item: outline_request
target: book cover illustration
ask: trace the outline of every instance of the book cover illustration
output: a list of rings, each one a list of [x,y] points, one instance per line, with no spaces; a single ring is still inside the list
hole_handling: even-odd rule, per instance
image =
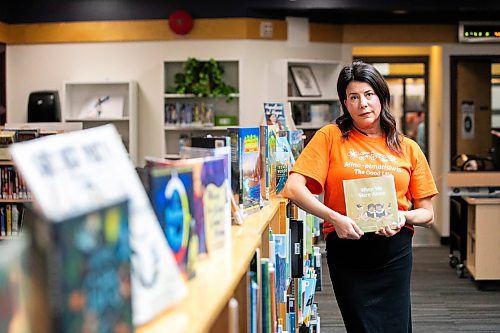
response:
[[[168,245],[165,240],[147,194],[122,142],[121,137],[112,124],[81,130],[48,136],[20,143],[14,143],[10,149],[17,168],[22,175],[30,175],[25,180],[37,204],[37,210],[45,219],[55,222],[65,220],[91,212],[105,205],[128,199],[129,203],[129,226],[132,273],[132,293],[133,321],[135,325],[143,324],[177,302],[187,294],[187,289]]]
[[[191,166],[167,167],[161,167],[157,166],[150,169],[150,193],[152,205],[159,222],[164,235],[174,255],[176,261],[180,269],[188,278],[193,278],[195,271],[195,264],[198,253],[198,237],[195,230],[195,224],[193,206],[193,169]]]
[[[231,159],[232,189],[242,212],[249,213],[259,209],[261,197],[260,190],[260,178],[261,166],[259,148],[259,141],[260,131],[259,127],[248,127],[246,128],[232,128],[228,129],[231,140]]]
[[[287,128],[286,124],[285,115],[285,111],[283,103],[264,103],[264,112],[267,125],[277,125],[279,130],[284,130]]]
[[[33,306],[40,306],[34,311],[42,311],[44,319],[35,325],[40,332],[81,332],[85,331],[100,333],[118,331],[129,332],[133,331],[132,319],[130,255],[128,221],[128,206],[126,201],[83,215],[55,223],[41,219],[31,221],[30,227],[34,231],[30,249],[30,275],[31,283],[30,298],[39,299]]]
[[[261,195],[264,200],[269,200],[276,197],[276,140],[278,129],[277,125],[260,125],[260,145],[261,175]]]
[[[200,254],[205,254],[230,244],[231,210],[229,188],[227,180],[227,173],[222,171],[227,169],[228,154],[211,156],[178,160],[157,159],[150,157],[145,158],[148,166],[155,166],[159,168],[178,168],[189,167],[192,171],[192,181],[193,193],[192,216],[194,217],[195,233],[197,237],[198,250]],[[225,149],[226,153],[230,152]]]
[[[374,232],[384,226],[389,226],[395,229],[398,223],[398,209],[393,175],[388,176],[372,177],[348,180],[344,180],[343,183],[347,216],[353,219],[364,232]]]

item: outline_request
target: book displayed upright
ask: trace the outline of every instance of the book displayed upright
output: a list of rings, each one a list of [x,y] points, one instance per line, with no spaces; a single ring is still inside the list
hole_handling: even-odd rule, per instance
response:
[[[38,313],[37,322],[32,322],[30,326],[35,327],[37,332],[82,332],[92,327],[92,332],[110,332],[122,330],[133,331],[132,319],[130,255],[128,220],[128,203],[124,201],[91,212],[54,223],[38,218],[30,221],[31,238],[29,255],[30,295],[33,313]]]
[[[181,189],[181,182],[186,190],[188,200],[180,201],[177,205],[182,204],[183,210],[179,212],[177,218],[183,217],[187,224],[189,216],[190,223],[170,230],[172,233],[176,232],[187,240],[196,237],[196,247],[200,254],[209,253],[229,244],[229,239],[231,220],[231,210],[225,170],[228,168],[226,155],[220,155],[188,159],[174,160],[158,159],[147,157],[146,160],[150,176],[150,195],[152,203],[161,224],[169,225],[170,217],[174,217],[166,206],[172,199],[166,200],[170,190],[174,184]],[[178,182],[175,177],[181,178],[183,174],[182,181]],[[170,184],[173,179],[174,183]]]
[[[259,151],[259,143],[260,131],[259,127],[250,127],[240,128],[228,128],[228,132],[231,140],[231,158],[232,190],[242,212],[246,214],[258,210],[260,206],[261,193],[260,192],[260,175],[261,169]]]
[[[398,209],[394,179],[392,175],[387,176],[372,177],[348,180],[344,180],[343,183],[347,216],[353,219],[364,232],[374,232],[385,226],[389,226],[395,229],[398,223]]]
[[[37,204],[38,213],[45,219],[54,223],[82,215],[121,200],[128,200],[129,227],[132,273],[131,277],[133,318],[134,325],[145,323],[185,296],[187,289],[170,249],[165,241],[145,190],[116,129],[112,124],[84,130],[43,137],[36,140],[13,144],[10,149],[17,168],[24,177]]]
[[[276,125],[278,128],[278,130],[283,130],[287,129],[285,116],[285,111],[283,103],[264,103],[264,113],[267,125]]]
[[[278,130],[277,125],[260,125],[260,139],[261,181],[261,195],[264,200],[269,200],[276,197],[276,138]]]
[[[162,230],[167,242],[170,247],[181,272],[188,278],[193,278],[195,271],[196,258],[198,254],[199,235],[196,231],[194,213],[193,180],[193,167],[185,165],[177,167],[151,167],[149,173],[149,193],[152,205],[159,222]],[[204,230],[202,237],[204,242]]]

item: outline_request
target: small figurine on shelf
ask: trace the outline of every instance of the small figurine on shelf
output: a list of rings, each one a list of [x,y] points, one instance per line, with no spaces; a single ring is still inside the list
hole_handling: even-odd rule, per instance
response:
[[[209,126],[213,126],[214,124],[214,108],[213,104],[209,103],[205,105],[205,125]]]

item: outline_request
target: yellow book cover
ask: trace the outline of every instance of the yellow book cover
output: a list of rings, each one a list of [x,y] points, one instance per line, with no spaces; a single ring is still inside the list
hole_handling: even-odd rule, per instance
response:
[[[396,228],[398,221],[398,210],[394,179],[392,175],[387,176],[373,177],[359,179],[345,180],[343,182],[347,216],[353,219],[364,232],[375,232],[383,226],[389,225],[392,228]]]

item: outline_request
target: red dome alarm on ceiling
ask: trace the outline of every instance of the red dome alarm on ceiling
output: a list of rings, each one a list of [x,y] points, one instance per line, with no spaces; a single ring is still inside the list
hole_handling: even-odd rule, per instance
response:
[[[170,14],[168,20],[169,26],[172,31],[177,34],[182,35],[188,34],[191,30],[193,26],[193,19],[190,13],[185,10],[177,10]]]

